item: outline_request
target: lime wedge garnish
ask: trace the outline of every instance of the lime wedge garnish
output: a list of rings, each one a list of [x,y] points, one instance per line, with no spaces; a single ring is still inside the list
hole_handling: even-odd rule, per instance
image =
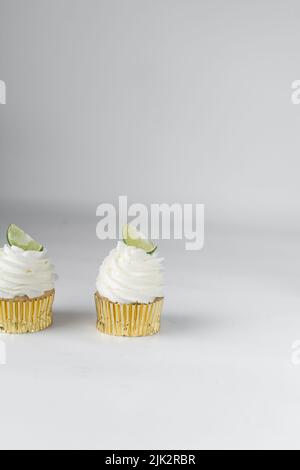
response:
[[[27,234],[21,229],[15,225],[11,224],[13,225],[10,225],[7,231],[7,240],[10,246],[15,246],[22,249],[26,251],[43,251],[43,246],[34,240]]]
[[[141,249],[143,249],[148,254],[152,254],[156,251],[157,247],[154,243],[144,238],[142,234],[133,226],[128,224],[124,226],[123,231],[123,240],[126,245],[135,247]]]

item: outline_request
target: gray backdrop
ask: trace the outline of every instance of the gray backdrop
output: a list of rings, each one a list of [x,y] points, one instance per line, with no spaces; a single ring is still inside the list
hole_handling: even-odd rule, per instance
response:
[[[84,205],[92,211],[101,200],[114,200],[120,193],[138,201],[198,201],[207,204],[207,216],[219,222],[229,218],[239,222],[267,223],[271,221],[295,223],[295,215],[299,209],[298,167],[300,107],[291,105],[291,83],[299,77],[299,3],[295,1],[279,1],[123,0],[25,0],[0,0],[0,78],[7,82],[7,107],[1,107],[0,134],[2,167],[0,178],[2,201],[22,200],[55,204]]]
[[[300,371],[290,363],[292,343],[300,337],[299,251],[299,150],[300,107],[291,103],[291,83],[299,78],[300,6],[298,1],[243,0],[0,0],[0,78],[7,83],[7,105],[0,105],[0,225],[2,242],[8,222],[22,225],[47,246],[59,274],[55,311],[57,320],[53,329],[29,339],[6,340],[10,367],[0,369],[3,379],[2,402],[12,405],[3,408],[0,447],[47,447],[165,448],[298,447]],[[96,206],[102,202],[116,202],[120,194],[128,195],[130,202],[197,202],[206,204],[206,242],[203,252],[185,252],[182,242],[161,243],[160,251],[166,259],[166,301],[161,336],[130,342],[106,338],[96,334],[93,296],[98,265],[115,243],[96,240]],[[28,408],[19,411],[14,391],[23,389]],[[75,410],[79,420],[73,425]],[[120,395],[128,401],[124,407]]]

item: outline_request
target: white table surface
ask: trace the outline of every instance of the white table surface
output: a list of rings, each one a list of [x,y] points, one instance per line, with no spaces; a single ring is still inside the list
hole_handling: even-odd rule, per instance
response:
[[[300,338],[300,282],[296,272],[299,259],[298,239],[270,241],[268,237],[233,238],[223,235],[219,237],[208,236],[204,251],[196,254],[184,252],[181,246],[175,251],[162,250],[166,258],[167,274],[166,302],[160,335],[144,338],[120,338],[101,335],[95,328],[96,319],[93,302],[94,280],[99,262],[112,244],[105,245],[96,260],[92,255],[100,242],[96,240],[85,250],[75,252],[75,245],[59,251],[59,244],[51,247],[60,276],[55,305],[55,321],[52,328],[37,334],[21,336],[1,335],[0,339],[6,350],[6,364],[0,366],[1,404],[0,448],[65,449],[139,449],[282,448],[299,447],[300,403],[300,367],[292,364],[292,343]]]

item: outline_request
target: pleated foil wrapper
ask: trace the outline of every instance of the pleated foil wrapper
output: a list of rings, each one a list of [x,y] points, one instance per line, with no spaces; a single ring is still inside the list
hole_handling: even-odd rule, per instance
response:
[[[154,335],[160,331],[160,322],[162,310],[163,308],[164,298],[157,298],[154,302],[147,304],[124,304],[114,303],[103,297],[97,292],[95,295],[96,308],[97,312],[97,329],[103,333],[116,336],[126,336],[133,337]]]
[[[0,298],[0,332],[15,334],[30,333],[41,331],[51,326],[53,319],[52,308],[55,294],[55,290],[52,290],[39,297],[31,299],[27,297],[16,298],[12,300]]]

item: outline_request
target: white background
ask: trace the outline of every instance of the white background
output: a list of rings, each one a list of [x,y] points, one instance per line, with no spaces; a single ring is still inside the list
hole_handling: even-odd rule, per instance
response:
[[[46,245],[59,275],[53,328],[39,334],[24,336],[0,336],[6,347],[7,364],[0,366],[1,406],[0,448],[174,448],[299,448],[300,366],[292,365],[292,344],[300,338],[299,223],[299,139],[300,107],[291,104],[291,83],[299,78],[300,7],[296,1],[96,0],[0,0],[0,78],[7,84],[7,105],[0,105],[0,206],[2,242],[9,222],[19,224]],[[96,208],[102,201],[115,203],[121,194],[129,195],[129,203],[197,202],[206,204],[206,238],[203,252],[185,252],[183,242],[160,242],[160,254],[166,258],[166,302],[160,335],[139,339],[105,337],[97,332],[93,297],[98,266],[115,243],[96,240]]]

